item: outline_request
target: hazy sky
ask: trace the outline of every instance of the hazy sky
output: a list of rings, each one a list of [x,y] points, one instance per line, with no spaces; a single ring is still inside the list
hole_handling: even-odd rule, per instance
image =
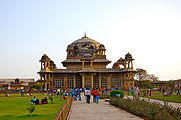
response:
[[[176,79],[181,78],[181,17],[181,0],[0,0],[0,74],[0,78],[15,78],[19,77],[28,78],[34,78],[38,79],[39,75],[37,73],[40,69],[40,65],[39,61],[44,53],[45,53],[54,61],[58,68],[63,68],[61,62],[66,59],[66,51],[67,45],[82,37],[85,31],[87,36],[105,45],[107,52],[106,50],[107,59],[113,62],[107,67],[112,67],[112,64],[121,57],[124,57],[127,52],[130,52],[135,60],[134,63],[134,68],[142,68],[147,70],[149,74],[154,74],[162,80]]]

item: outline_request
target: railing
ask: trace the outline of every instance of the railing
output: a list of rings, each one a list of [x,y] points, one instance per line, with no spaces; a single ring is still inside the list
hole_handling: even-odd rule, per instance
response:
[[[74,98],[70,97],[63,106],[58,113],[55,119],[56,120],[67,120],[68,115],[72,104],[73,99]]]

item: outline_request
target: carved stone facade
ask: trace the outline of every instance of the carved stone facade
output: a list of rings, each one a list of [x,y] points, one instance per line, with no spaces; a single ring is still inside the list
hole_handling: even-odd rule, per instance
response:
[[[108,60],[107,61],[105,52],[106,52],[105,46],[94,40],[89,38],[85,34],[82,38],[75,41],[69,45],[68,46],[66,52],[67,50],[67,58],[62,63],[65,68],[66,66],[66,69],[57,69],[57,68],[53,61],[45,54],[42,57],[40,61],[41,63],[41,70],[37,73],[41,76],[39,81],[41,84],[42,89],[56,89],[79,88],[104,88],[110,90],[108,89],[114,88],[125,89],[129,89],[134,87],[134,74],[135,72],[133,68],[133,60],[132,56],[129,52],[125,55],[125,59],[121,58],[116,62],[114,64],[112,68],[106,68],[106,66],[112,62]]]

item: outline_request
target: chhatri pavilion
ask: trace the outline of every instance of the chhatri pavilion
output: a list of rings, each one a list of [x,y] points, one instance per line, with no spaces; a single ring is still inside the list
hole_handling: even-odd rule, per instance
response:
[[[53,61],[45,54],[42,57],[40,61],[41,63],[41,69],[38,73],[40,76],[40,80],[37,81],[41,84],[41,88],[44,89],[52,89],[50,90],[56,89],[79,88],[104,88],[110,90],[108,89],[114,88],[125,89],[129,89],[134,87],[134,75],[135,71],[133,68],[133,59],[131,54],[127,53],[123,59],[122,57],[113,64],[112,68],[106,68],[106,66],[112,62],[108,60],[107,61],[105,52],[106,52],[105,46],[94,40],[89,38],[88,38],[85,33],[84,37],[81,38],[73,42],[67,46],[67,56],[66,60],[65,60],[61,62],[65,68],[66,69],[58,69]]]

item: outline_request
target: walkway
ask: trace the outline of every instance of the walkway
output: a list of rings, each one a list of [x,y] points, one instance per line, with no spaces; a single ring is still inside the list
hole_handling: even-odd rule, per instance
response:
[[[181,108],[181,103],[167,102],[169,106],[170,105],[171,105],[176,108]],[[150,99],[150,102],[155,102],[160,103],[164,105],[164,101],[154,99]],[[134,97],[132,96],[125,96],[125,98],[128,97],[132,99]],[[144,99],[148,101],[148,98],[139,97],[142,99]]]
[[[69,115],[70,120],[143,120],[143,119],[136,116],[123,110],[111,105],[107,102],[103,101],[105,100],[100,100],[100,104],[92,103],[92,98],[90,104],[85,103],[85,98],[83,97],[82,101],[75,101],[73,102],[72,107],[70,111],[70,117]]]

